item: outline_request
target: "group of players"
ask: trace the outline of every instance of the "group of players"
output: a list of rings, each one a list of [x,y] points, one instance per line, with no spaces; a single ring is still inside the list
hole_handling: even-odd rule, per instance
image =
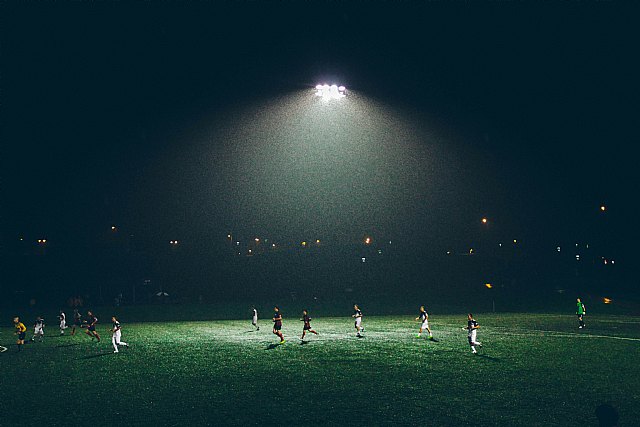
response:
[[[468,341],[473,354],[477,354],[477,347],[482,347],[482,343],[477,341],[477,330],[481,327],[470,312],[467,316],[467,326],[461,329],[468,331]],[[423,332],[427,331],[430,340],[435,341],[431,330],[429,326],[429,317],[424,306],[420,306],[418,315],[414,320],[422,322],[416,338],[421,338]],[[274,314],[272,318],[273,326],[273,334],[279,337],[281,345],[287,342],[282,332],[283,317],[278,306],[274,306]],[[354,304],[354,312],[351,317],[354,318],[354,325],[357,338],[362,338],[365,329],[362,323],[363,316],[362,311],[358,305]],[[304,341],[307,332],[318,335],[318,332],[313,329],[310,324],[311,320],[307,309],[302,311],[302,318],[299,320],[303,322],[303,328],[300,340]],[[256,328],[256,331],[260,329],[258,325],[258,312],[254,306],[253,311],[252,325]]]
[[[96,328],[99,319],[94,315],[92,311],[88,311],[85,320],[78,309],[74,309],[73,322],[71,333],[72,336],[76,334],[76,329],[86,329],[85,332],[93,340],[101,341],[101,338]],[[112,316],[112,328],[109,330],[112,334],[112,343],[115,353],[119,353],[118,346],[128,347],[129,345],[121,340],[121,325],[116,316]],[[26,334],[27,328],[17,315],[13,320],[17,340],[16,342],[18,351],[21,351],[25,343]],[[36,340],[40,342],[44,341],[44,333],[45,323],[42,316],[37,316],[34,326],[34,334],[30,341],[35,342]],[[61,310],[58,314],[60,335],[64,335],[65,331],[68,327],[66,323],[66,314]]]
[[[75,308],[71,335],[75,335],[77,328],[86,328],[85,333],[93,339],[100,342],[101,338],[95,327],[99,319],[89,310],[85,320],[79,311]],[[482,343],[477,340],[477,330],[481,327],[470,312],[467,316],[467,326],[461,328],[468,332],[468,342],[473,354],[477,353],[476,347],[482,347]],[[416,338],[421,338],[423,332],[427,331],[429,340],[435,340],[429,325],[429,317],[424,306],[420,306],[418,315],[414,320],[422,322]],[[115,353],[119,353],[118,346],[128,347],[129,345],[121,340],[121,326],[116,316],[112,316],[112,343]],[[274,306],[273,325],[273,334],[279,337],[281,345],[287,341],[282,332],[283,317],[278,306]],[[365,330],[362,324],[363,315],[359,305],[353,304],[354,313],[350,316],[354,319],[355,332],[358,338],[362,338]],[[18,316],[13,319],[17,339],[17,347],[20,352],[24,343],[27,329]],[[34,325],[34,334],[30,341],[43,341],[45,324],[43,317],[37,316]],[[303,342],[307,333],[318,334],[310,325],[311,319],[306,308],[302,313],[303,330],[300,338]],[[587,311],[584,304],[578,297],[576,313],[578,317],[579,328],[585,328],[584,317]],[[68,327],[66,323],[66,314],[61,310],[58,317],[60,322],[59,326],[60,335],[64,335],[65,331]],[[258,331],[258,311],[254,306],[253,311],[252,324]]]

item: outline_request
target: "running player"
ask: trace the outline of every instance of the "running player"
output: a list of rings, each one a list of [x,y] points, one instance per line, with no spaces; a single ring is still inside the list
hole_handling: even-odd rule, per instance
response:
[[[260,328],[259,327],[257,324],[258,320],[258,313],[256,308],[254,306],[253,308],[252,324],[256,329],[256,331],[259,331]]]
[[[419,312],[419,316],[415,319],[416,321],[420,320],[422,322],[418,333],[417,338],[420,338],[423,331],[426,330],[428,331],[430,340],[434,340],[433,339],[432,333],[429,327],[428,317],[429,317],[427,312],[426,311],[424,306],[420,306]]]
[[[308,310],[303,310],[302,315],[303,313],[303,318],[299,320],[304,322],[303,328],[303,332],[300,340],[304,340],[305,335],[307,331],[316,335],[318,335],[318,334],[315,330],[311,329],[310,323],[311,319],[308,314]]]
[[[123,345],[121,346],[130,347],[126,342],[121,341],[121,326],[118,320],[115,316],[112,316],[113,327],[112,328],[112,344],[114,348],[114,353],[119,353],[118,346]]]
[[[474,355],[477,353],[476,346],[482,347],[482,343],[476,341],[477,330],[480,326],[477,321],[473,318],[473,314],[469,313],[468,316],[468,322],[467,327],[461,328],[468,331],[468,341]]]
[[[15,333],[17,336],[17,340],[16,344],[17,344],[18,351],[21,351],[22,347],[24,343],[27,327],[20,321],[19,317],[15,317],[13,320],[15,328]]]
[[[72,336],[75,335],[76,329],[77,328],[81,328],[82,326],[82,315],[77,308],[74,309],[73,318],[73,322],[71,334]]]
[[[274,323],[273,330],[273,334],[277,335],[280,339],[280,344],[286,343],[283,335],[281,331],[282,327],[282,316],[280,312],[279,311],[279,307],[275,305],[274,310],[274,314],[273,319],[272,319]]]
[[[87,314],[88,319],[85,321],[87,328],[86,334],[92,337],[92,341],[95,337],[99,343],[100,341],[100,337],[97,331],[96,330],[96,325],[98,321],[97,317],[90,311],[88,311]]]
[[[577,309],[576,313],[578,318],[579,326],[579,328],[585,328],[586,326],[584,322],[584,315],[586,315],[586,309],[584,304],[582,303],[580,298],[577,298]]]
[[[36,338],[39,338],[39,342],[43,342],[44,332],[44,320],[41,316],[37,316],[36,320],[34,324],[34,334],[32,338],[31,337],[31,341],[35,341]]]
[[[362,313],[358,305],[354,303],[354,313],[352,316],[355,320],[354,324],[356,331],[356,336],[358,337],[362,337],[361,331],[362,332],[364,332],[364,328],[362,325]]]
[[[67,328],[66,323],[66,317],[65,313],[61,310],[60,310],[58,318],[59,318],[60,323],[59,327],[60,331],[60,335],[64,335],[64,330]]]

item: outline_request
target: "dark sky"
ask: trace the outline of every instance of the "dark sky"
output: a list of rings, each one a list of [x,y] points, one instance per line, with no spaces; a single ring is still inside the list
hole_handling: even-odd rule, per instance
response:
[[[292,239],[378,232],[387,236],[433,235],[439,241],[464,241],[471,226],[486,214],[506,233],[549,241],[578,238],[592,225],[600,203],[607,203],[611,231],[625,242],[636,227],[630,222],[638,175],[633,146],[637,143],[638,7],[617,2],[132,2],[69,2],[29,3],[7,2],[2,13],[2,227],[6,236],[91,236],[112,223],[165,238],[203,233],[273,234]],[[338,82],[350,88],[360,107],[319,113],[300,99],[321,81]],[[318,145],[328,141],[346,142],[333,147]],[[309,144],[304,152],[298,141]]]

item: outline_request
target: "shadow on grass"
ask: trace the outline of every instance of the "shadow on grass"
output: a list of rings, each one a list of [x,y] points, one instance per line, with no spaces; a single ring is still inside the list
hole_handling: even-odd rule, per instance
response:
[[[300,343],[300,345],[306,345],[310,343],[310,341],[303,341],[303,339]]]
[[[62,348],[78,346],[80,345],[77,343],[71,343],[69,344],[65,344],[57,345],[56,348]]]
[[[259,330],[247,330],[249,331],[245,331],[245,333],[250,333],[259,332]]]
[[[480,358],[481,358],[497,362],[500,362],[501,360],[501,359],[490,356],[483,354],[479,354],[479,352],[476,356]]]
[[[114,354],[113,352],[108,352],[110,353],[101,353],[85,356],[81,358],[83,359],[92,359],[101,357],[109,355]]]

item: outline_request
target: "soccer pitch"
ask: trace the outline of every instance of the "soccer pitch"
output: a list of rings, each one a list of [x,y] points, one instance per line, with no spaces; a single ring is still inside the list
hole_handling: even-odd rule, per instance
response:
[[[351,318],[314,318],[311,326],[321,334],[308,336],[301,344],[302,322],[284,313],[285,344],[279,346],[268,319],[260,321],[260,331],[254,331],[249,320],[146,323],[128,324],[123,317],[123,340],[131,345],[114,355],[105,316],[98,330],[103,338],[101,343],[92,342],[86,335],[58,337],[55,325],[48,325],[44,342],[27,344],[22,352],[17,353],[11,328],[0,328],[0,344],[9,350],[0,354],[2,374],[0,426],[127,425],[330,425],[484,425],[491,426],[534,425],[597,426],[595,410],[602,403],[612,404],[620,413],[620,425],[633,425],[640,417],[640,318],[617,316],[587,316],[587,330],[578,330],[575,316],[520,314],[476,314],[481,327],[477,338],[485,344],[477,356],[471,353],[467,340],[465,315],[431,316],[430,323],[437,342],[415,338],[419,325],[412,316],[365,316],[363,323],[366,329],[364,338],[356,338]]]

